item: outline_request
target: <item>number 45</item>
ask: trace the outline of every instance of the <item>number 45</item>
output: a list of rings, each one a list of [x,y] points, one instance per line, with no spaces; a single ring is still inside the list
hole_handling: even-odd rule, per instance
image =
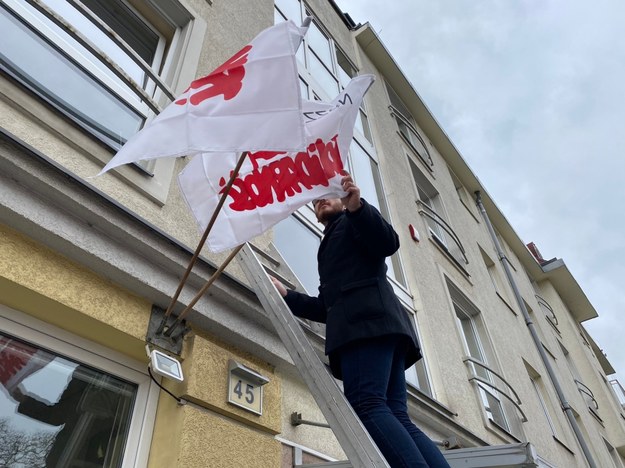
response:
[[[250,384],[246,384],[245,393],[245,400],[248,404],[252,404],[254,401],[254,392],[253,394],[254,387]],[[242,380],[238,380],[238,381],[234,388],[234,392],[238,397],[239,399],[243,398],[242,384]]]

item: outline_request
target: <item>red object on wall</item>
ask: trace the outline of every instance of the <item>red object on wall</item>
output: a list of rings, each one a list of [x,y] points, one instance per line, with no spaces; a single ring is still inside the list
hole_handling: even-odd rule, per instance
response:
[[[412,224],[409,224],[408,226],[411,237],[415,242],[419,242],[419,235],[417,231]]]

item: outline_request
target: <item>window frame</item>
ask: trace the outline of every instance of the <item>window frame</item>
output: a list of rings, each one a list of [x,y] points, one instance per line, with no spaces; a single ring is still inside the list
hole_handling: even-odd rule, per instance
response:
[[[401,139],[410,150],[410,152],[415,154],[417,159],[427,168],[430,173],[434,173],[434,162],[429,150],[425,139],[417,128],[416,122],[409,109],[388,81],[384,81],[387,96],[389,104],[389,112],[398,127],[397,131]],[[411,137],[414,137],[423,148],[425,155],[421,152]],[[408,134],[406,135],[402,129],[402,126],[406,127]]]
[[[137,362],[118,352],[75,335],[67,331],[0,304],[0,330],[5,333],[61,356],[122,379],[137,385],[137,391],[131,415],[131,420],[125,445],[122,466],[127,467],[142,468],[147,466],[156,416],[160,388],[150,379],[147,369],[147,363],[143,367]]]
[[[496,428],[519,442],[524,436],[524,430],[522,425],[527,419],[520,408],[521,402],[515,390],[505,379],[503,375],[481,311],[472,303],[459,287],[455,284],[445,275],[445,280],[453,315],[463,348],[468,357],[476,359],[488,367],[482,370],[489,376],[485,379],[493,385],[501,386],[499,380],[512,392],[513,398],[504,391],[498,391],[494,388],[487,389],[476,380],[472,381],[479,401],[486,427],[490,429]],[[488,415],[489,411],[487,404],[488,394],[499,402],[499,411],[503,416],[506,425],[502,426],[498,421]],[[476,358],[471,351],[459,313],[465,316],[470,326],[480,357]],[[466,366],[470,372],[469,379],[473,379],[471,375],[482,377],[475,364],[464,357],[465,364],[470,361],[472,367]],[[518,401],[513,403],[514,398]],[[494,415],[491,409],[490,413]]]
[[[465,249],[461,242],[459,237],[448,222],[449,218],[446,210],[445,205],[439,192],[420,169],[408,152],[404,152],[408,165],[408,169],[412,177],[413,186],[417,197],[416,201],[419,213],[425,222],[430,238],[452,263],[456,267],[467,277],[470,276],[466,268],[469,262]],[[428,209],[423,209],[424,205]]]
[[[432,400],[436,400],[436,398],[432,384],[432,379],[428,364],[428,361],[422,348],[422,358],[414,364],[405,370],[406,378],[406,385],[417,390],[419,392],[424,394]],[[417,314],[414,309],[404,306],[405,312],[410,316],[410,320],[412,320],[419,343],[423,343],[420,333],[420,329],[417,320]],[[412,371],[414,374],[416,382],[420,384],[419,372],[416,368],[421,364],[425,380],[424,384],[427,389],[422,389],[419,385],[415,384],[409,380],[408,372]]]
[[[133,91],[131,85],[125,86],[124,80],[117,77],[99,57],[95,56],[70,33],[66,32],[62,35],[55,28],[62,29],[37,8],[11,0],[5,0],[4,7],[46,44],[48,48],[54,50],[97,85],[101,86],[103,90],[141,119],[139,130],[144,127],[148,120],[155,115],[148,105]],[[21,77],[16,79],[34,91],[42,99],[66,115],[92,136],[112,151],[118,151],[115,147],[71,111],[65,109],[43,90],[39,90],[37,86],[26,82]],[[166,39],[144,16],[125,0],[120,0],[124,7],[141,22],[152,33],[158,38],[152,63],[147,64],[154,70],[158,70],[162,65],[165,58]],[[143,72],[142,84],[128,77],[153,100],[159,90],[154,81]],[[97,35],[106,36],[88,16],[68,2],[70,8],[93,28]],[[139,162],[137,166],[151,176],[154,162]],[[51,7],[46,7],[69,24],[74,26],[70,21]],[[78,34],[86,37],[88,41],[93,42],[82,30],[77,28]],[[131,56],[126,57],[136,64]],[[118,46],[120,52],[125,54],[121,47]],[[115,62],[116,66],[123,70],[123,68]]]
[[[391,218],[390,210],[385,196],[384,183],[370,127],[367,128],[371,138],[367,138],[367,131],[361,132],[356,124],[346,161],[348,170],[353,173],[352,168],[354,167],[352,145],[357,145],[367,156],[375,167],[370,170],[376,186],[376,198],[383,216],[390,222]],[[304,2],[300,0],[283,0],[299,6],[299,18],[295,18],[294,21],[300,21],[304,14],[311,16],[315,26],[328,41],[333,70],[331,72],[338,84],[338,89],[343,89],[340,76],[337,69],[342,68],[337,58],[337,51],[341,53],[352,69],[356,74],[358,69],[339,46],[332,36],[316,18],[310,7]],[[392,265],[395,276],[387,275],[397,295],[405,301],[410,301],[411,296],[407,288],[407,279],[400,253],[398,252],[388,259]],[[300,87],[305,87],[309,95],[316,99],[332,99],[336,96],[327,96],[323,88],[304,62],[302,67],[298,67],[300,82]],[[274,0],[274,22],[279,16],[282,20],[293,19],[287,17],[278,4]],[[362,125],[369,125],[364,99],[359,110],[357,121],[363,117],[367,122],[361,121]],[[318,56],[308,45],[309,41],[306,34],[299,50],[306,50],[305,57],[309,50],[314,54]]]
[[[299,18],[288,18],[274,0],[274,23],[277,15],[283,20],[293,19],[296,23],[301,22],[301,17],[310,16],[313,24],[328,41],[331,60],[331,68],[323,61],[310,45],[308,34],[304,36],[302,44],[298,50],[298,63],[302,66],[297,68],[301,79],[308,87],[309,94],[313,94],[314,98],[328,101],[334,99],[339,92],[344,88],[339,70],[345,71],[337,55],[340,53],[357,76],[358,68],[351,60],[317,18],[308,5],[301,0],[283,0],[299,4]],[[354,131],[354,139],[362,146],[366,146],[369,153],[375,153],[372,131],[368,121],[365,100],[361,104]],[[309,68],[309,53],[313,54],[324,68],[330,73],[337,84],[337,93],[331,96],[327,94],[324,87]]]
[[[139,3],[136,8],[131,0],[122,0],[126,6],[153,30],[159,31],[164,28],[162,32],[165,36],[166,45],[162,45],[166,50],[159,63],[160,68],[159,72],[152,70],[174,95],[182,91],[195,77],[200,60],[201,48],[208,24],[181,0],[152,0],[144,5]],[[17,92],[5,93],[3,97],[9,101],[14,108],[25,111],[38,128],[50,128],[56,137],[69,143],[88,159],[105,165],[114,155],[116,150],[79,120],[43,96],[27,83],[10,73],[6,73],[7,81]],[[115,168],[111,173],[136,189],[140,193],[162,207],[166,201],[174,172],[175,161],[172,157],[159,159]],[[171,100],[163,90],[157,86],[141,87],[150,92],[152,101],[163,108]],[[155,113],[150,110],[144,124],[154,117]],[[24,140],[30,143],[35,136],[23,136]],[[154,20],[146,19],[151,17],[152,12],[155,16]],[[21,135],[20,130],[16,129],[16,134]],[[148,85],[154,80],[147,79]],[[4,6],[10,11],[15,9]],[[117,97],[115,93],[110,94]]]

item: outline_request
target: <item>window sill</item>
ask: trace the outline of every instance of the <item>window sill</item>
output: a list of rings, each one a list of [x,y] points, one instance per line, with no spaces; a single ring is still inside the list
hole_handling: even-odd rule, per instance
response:
[[[561,333],[556,324],[547,316],[545,316],[545,319],[557,334],[561,339]]]
[[[590,407],[588,407],[588,410],[589,412],[601,426],[605,428],[605,426],[604,422],[600,417],[595,410]]]
[[[523,442],[507,430],[492,420],[487,418],[486,429],[502,438],[505,436],[504,441],[511,442],[521,443]]]
[[[513,309],[513,308],[503,296],[497,291],[496,290],[496,295],[515,316],[518,316],[517,312]]]
[[[562,441],[555,435],[553,435],[553,438],[556,443],[563,448],[572,455],[575,455],[575,452],[574,452]]]
[[[411,384],[407,384],[408,399],[411,400],[420,405],[424,405],[447,418],[459,416],[458,414],[437,400],[430,396]]]

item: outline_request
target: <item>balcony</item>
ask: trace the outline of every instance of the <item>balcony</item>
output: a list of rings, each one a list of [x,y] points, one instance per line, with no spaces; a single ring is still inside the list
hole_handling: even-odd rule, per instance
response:
[[[598,414],[599,406],[597,401],[595,398],[593,393],[584,383],[577,379],[575,380],[578,390],[582,396],[591,414],[603,425],[603,421]]]
[[[474,382],[480,392],[480,396],[487,414],[488,419],[501,429],[516,438],[522,437],[522,428],[519,422],[523,423],[529,421],[521,408],[522,403],[517,393],[507,381],[499,374],[492,369],[485,363],[479,360],[469,356],[464,356],[463,361],[468,368],[470,373],[468,378],[469,382]],[[513,407],[518,413],[521,418],[513,418]]]
[[[534,295],[541,309],[545,312],[545,316],[550,325],[554,328],[557,333],[560,334],[558,327],[558,320],[553,309],[547,301],[543,298],[537,294]]]
[[[625,390],[618,380],[614,379],[609,381],[610,384],[616,395],[618,401],[621,407],[625,410]]]
[[[417,200],[418,209],[419,214],[426,218],[430,233],[433,240],[450,258],[468,277],[469,274],[464,267],[469,264],[465,249],[460,240],[446,220],[442,217],[432,208],[421,200]]]
[[[431,173],[433,170],[433,161],[429,152],[427,149],[425,142],[409,119],[403,115],[400,111],[390,104],[389,109],[391,114],[396,121],[399,128],[400,134],[405,142],[427,168]]]

